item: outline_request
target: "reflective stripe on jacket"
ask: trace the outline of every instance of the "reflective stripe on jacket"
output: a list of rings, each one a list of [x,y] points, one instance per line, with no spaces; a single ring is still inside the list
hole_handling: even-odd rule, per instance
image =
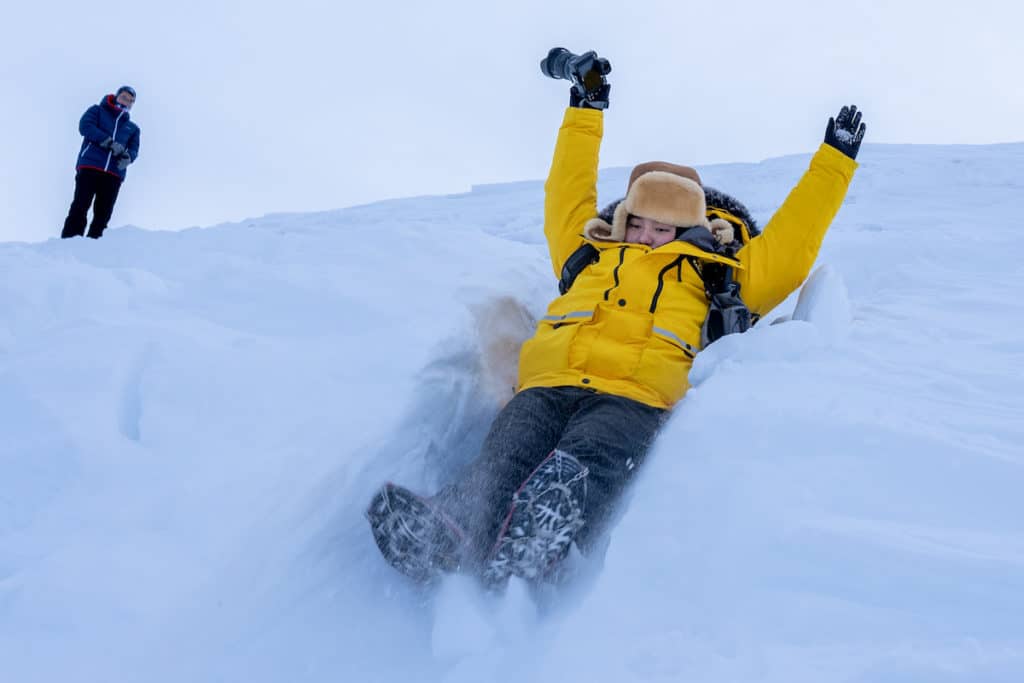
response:
[[[703,283],[687,258],[731,264],[745,302],[753,314],[765,315],[806,279],[827,229],[841,205],[857,164],[834,148],[823,144],[813,157],[807,171],[759,235],[755,237],[732,258],[707,252],[692,244],[678,240],[654,249],[644,245],[615,242],[591,242],[599,251],[599,259],[581,272],[570,290],[551,303],[534,336],[521,347],[518,390],[540,386],[578,386],[630,398],[658,408],[671,408],[687,391],[689,370],[700,345],[700,330],[709,309]],[[597,213],[598,154],[603,131],[603,111],[570,107],[565,114],[545,188],[545,230],[556,280],[566,259],[583,243],[582,226]]]

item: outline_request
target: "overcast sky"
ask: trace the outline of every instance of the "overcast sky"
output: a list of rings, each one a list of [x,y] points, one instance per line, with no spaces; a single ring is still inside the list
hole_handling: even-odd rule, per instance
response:
[[[135,86],[139,96],[131,116],[143,128],[140,158],[130,170],[111,224],[163,229],[212,224],[275,212],[323,210],[392,197],[467,191],[472,184],[544,178],[568,88],[539,74],[538,63],[552,45],[595,50],[612,60],[612,104],[607,116],[601,167],[626,166],[654,158],[689,164],[742,161],[810,151],[820,142],[827,117],[845,103],[857,103],[865,113],[869,143],[984,143],[1024,141],[1024,49],[1020,34],[1024,11],[1007,2],[866,1],[842,4],[799,0],[698,2],[637,0],[560,2],[523,0],[495,5],[477,0],[421,2],[207,1],[160,2],[111,0],[92,5],[76,1],[22,3],[5,10],[0,32],[0,127],[4,142],[0,240],[42,240],[58,235],[71,198],[80,114],[124,82]]]

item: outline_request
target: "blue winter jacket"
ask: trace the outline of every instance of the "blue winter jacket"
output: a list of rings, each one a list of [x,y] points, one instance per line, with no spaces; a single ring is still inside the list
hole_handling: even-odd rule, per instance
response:
[[[109,173],[124,180],[126,173],[118,168],[118,159],[111,151],[100,146],[106,139],[111,138],[124,145],[133,162],[138,157],[140,140],[140,128],[130,120],[128,111],[117,104],[114,95],[107,95],[99,104],[89,107],[80,119],[79,130],[83,137],[83,141],[78,157],[76,169],[89,168]]]

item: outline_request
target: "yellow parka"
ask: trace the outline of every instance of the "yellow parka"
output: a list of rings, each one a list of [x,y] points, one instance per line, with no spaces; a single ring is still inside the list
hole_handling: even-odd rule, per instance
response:
[[[599,260],[581,272],[568,292],[551,303],[534,336],[521,347],[517,392],[532,387],[575,386],[626,397],[660,408],[670,408],[687,392],[689,370],[700,345],[700,331],[709,309],[703,282],[685,257],[731,264],[745,302],[752,313],[761,316],[775,307],[802,283],[813,265],[825,233],[843,201],[857,164],[839,151],[824,143],[813,157],[808,170],[764,228],[732,257],[706,252],[688,242],[674,241],[655,249],[645,245],[617,242],[591,242],[599,251]],[[556,279],[560,277],[564,261],[587,240],[582,235],[583,225],[597,214],[597,182],[599,149],[603,133],[603,111],[569,107],[565,114],[545,188],[545,231]]]

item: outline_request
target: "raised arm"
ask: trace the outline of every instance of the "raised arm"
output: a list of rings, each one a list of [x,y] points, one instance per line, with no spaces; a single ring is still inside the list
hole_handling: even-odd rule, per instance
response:
[[[611,64],[592,51],[576,55],[563,48],[553,48],[540,63],[542,73],[548,77],[571,81],[570,105],[565,113],[558,137],[550,170],[545,186],[545,204],[544,229],[556,278],[561,277],[563,263],[583,243],[582,230],[585,222],[597,215],[597,181],[599,150],[603,132],[603,110],[608,107],[610,87],[605,77],[611,70]]]
[[[558,136],[551,166],[545,187],[544,229],[556,278],[560,277],[563,264],[582,242],[582,229],[586,221],[597,215],[597,184],[599,151],[603,130],[603,113],[599,110],[570,107],[566,110]]]
[[[736,254],[746,267],[736,273],[744,301],[752,312],[763,315],[779,304],[805,280],[813,265],[826,232],[843,202],[857,165],[855,159],[866,128],[856,107],[844,107],[837,119],[829,119],[824,142],[812,158],[808,169],[760,234]]]

